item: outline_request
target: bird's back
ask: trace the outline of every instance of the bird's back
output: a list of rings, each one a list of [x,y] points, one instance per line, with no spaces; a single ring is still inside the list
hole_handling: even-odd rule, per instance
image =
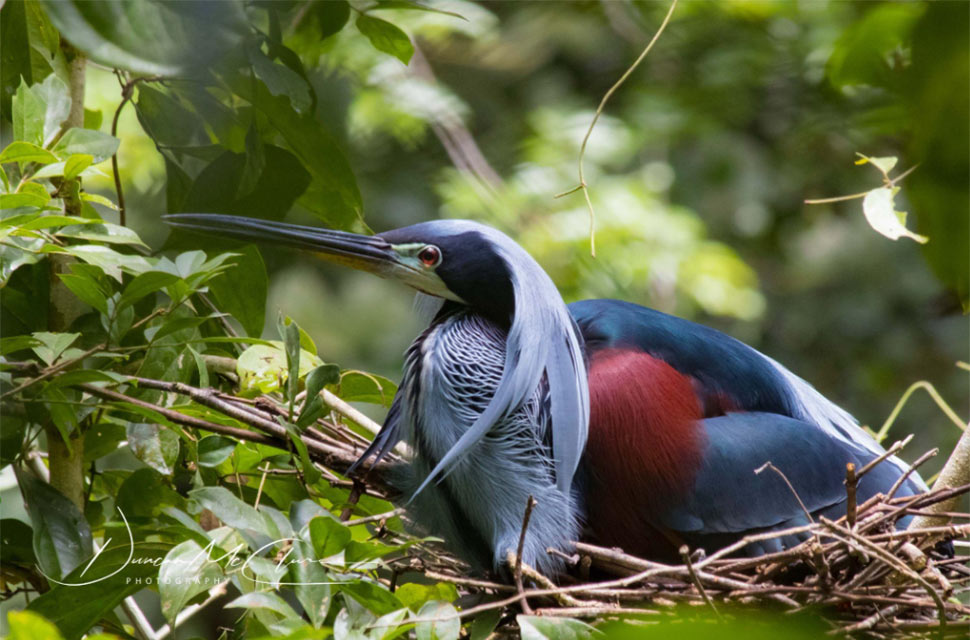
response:
[[[731,542],[746,533],[801,524],[806,512],[831,516],[844,512],[845,491],[842,481],[848,461],[861,466],[884,451],[851,417],[781,365],[748,346],[713,329],[629,303],[612,300],[588,300],[568,306],[584,337],[589,365],[591,420],[581,479],[587,519],[593,536],[603,542],[624,546],[629,551],[655,556],[684,542],[712,549]],[[892,457],[870,474],[859,488],[859,500],[889,489],[907,467]],[[915,475],[901,484],[900,495],[925,491],[923,482]],[[773,471],[754,473],[768,461],[782,471],[788,484]],[[756,553],[772,549],[749,549]]]

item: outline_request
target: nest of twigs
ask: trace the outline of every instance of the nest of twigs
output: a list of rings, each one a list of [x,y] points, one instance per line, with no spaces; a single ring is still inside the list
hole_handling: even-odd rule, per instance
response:
[[[403,573],[420,572],[428,579],[452,583],[460,589],[463,620],[489,610],[598,620],[636,617],[645,624],[683,615],[685,609],[721,618],[743,615],[744,610],[809,611],[827,621],[830,634],[858,637],[970,637],[970,571],[965,547],[958,546],[955,558],[939,550],[941,541],[965,540],[970,534],[970,513],[939,511],[939,503],[950,503],[970,492],[970,484],[934,490],[918,496],[893,497],[896,488],[856,505],[854,487],[860,476],[906,444],[904,440],[862,470],[850,470],[847,479],[847,514],[835,522],[822,517],[806,526],[748,536],[732,546],[707,555],[701,550],[682,548],[682,564],[668,565],[626,554],[621,550],[577,542],[575,555],[566,559],[572,571],[556,583],[510,558],[515,584],[472,576],[465,565],[434,544],[415,544],[406,555],[387,561],[390,572],[384,580],[391,587]],[[174,422],[285,448],[289,446],[286,431],[274,420],[287,410],[271,395],[248,401],[216,390],[132,377],[132,383],[180,395],[249,425],[254,432],[217,424],[92,385],[80,385],[84,390],[106,400],[140,404],[159,412]],[[302,436],[311,458],[333,485],[351,488],[350,504],[365,492],[388,500],[394,492],[384,480],[389,465],[402,461],[396,453],[366,469],[353,482],[341,477],[369,441],[342,423],[341,416],[373,430],[378,425],[324,390],[325,400],[335,414],[319,421]],[[807,535],[808,541],[785,551],[753,558],[738,556],[749,542],[795,534]],[[410,536],[385,529],[384,521],[393,516],[408,517],[399,510],[350,522],[375,526],[375,534],[389,539]],[[905,530],[896,530],[898,520],[908,516],[927,516]],[[907,475],[931,456],[927,453],[911,465]],[[511,616],[504,629],[517,633]]]
[[[440,557],[430,560],[423,554],[416,566],[435,580],[452,582],[468,593],[505,594],[505,606],[517,606],[540,615],[603,619],[628,616],[645,616],[644,621],[663,621],[665,614],[682,616],[685,607],[696,607],[720,619],[752,608],[791,612],[811,611],[822,616],[830,626],[830,634],[863,637],[967,637],[970,630],[970,607],[966,604],[970,586],[967,556],[948,557],[936,549],[941,541],[968,537],[970,513],[946,514],[962,523],[896,531],[894,522],[907,514],[920,514],[927,507],[970,491],[970,484],[957,488],[932,491],[923,495],[888,499],[881,494],[858,506],[854,525],[844,517],[835,522],[824,518],[811,525],[750,536],[725,549],[704,557],[703,552],[684,553],[684,564],[668,565],[628,555],[621,551],[578,542],[576,555],[569,559],[575,570],[557,585],[524,567],[524,580],[529,586],[523,588],[469,578],[458,566]],[[789,550],[753,558],[732,556],[747,542],[806,532],[810,540]],[[621,577],[593,580],[577,576],[608,573]]]

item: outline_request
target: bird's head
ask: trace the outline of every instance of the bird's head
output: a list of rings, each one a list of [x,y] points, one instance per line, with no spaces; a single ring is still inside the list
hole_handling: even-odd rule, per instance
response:
[[[589,403],[581,335],[552,280],[528,253],[506,235],[481,223],[463,220],[442,220],[425,222],[371,236],[220,214],[173,214],[164,217],[168,225],[256,242],[282,245],[312,252],[328,260],[403,282],[422,293],[469,307],[507,330],[506,361],[502,379],[487,408],[427,477],[425,484],[464,455],[501,417],[522,404],[545,377],[549,388],[557,482],[562,491],[568,492],[587,435]]]
[[[221,214],[174,214],[163,217],[172,226],[266,244],[274,244],[306,250],[332,262],[348,266],[401,282],[424,294],[466,305],[502,324],[508,324],[515,309],[513,272],[542,272],[533,259],[506,235],[488,226],[466,220],[440,220],[420,223],[371,236]]]

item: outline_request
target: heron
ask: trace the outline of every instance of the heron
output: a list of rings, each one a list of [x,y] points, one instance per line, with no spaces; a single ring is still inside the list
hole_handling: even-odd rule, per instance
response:
[[[712,552],[753,533],[794,528],[822,515],[835,519],[846,513],[846,464],[860,468],[886,452],[847,412],[775,360],[715,329],[628,302],[598,298],[566,304],[548,274],[519,244],[495,228],[469,220],[435,220],[369,235],[227,215],[183,213],[165,216],[166,223],[180,228],[310,251],[324,259],[406,284],[417,291],[417,305],[429,316],[428,326],[406,350],[402,381],[380,431],[358,461],[381,457],[402,440],[414,454],[395,477],[414,520],[423,530],[440,537],[475,568],[503,572],[509,552],[517,550],[530,495],[536,502],[526,531],[520,559],[550,576],[560,572],[575,540],[583,539],[659,560],[676,559],[683,544]],[[891,488],[908,470],[900,459],[892,455],[859,479],[856,496],[860,502]],[[803,542],[804,535],[795,534],[749,543],[742,551],[752,556],[778,551]],[[918,473],[910,473],[896,490],[900,497],[928,490]],[[769,463],[775,472],[755,473]]]

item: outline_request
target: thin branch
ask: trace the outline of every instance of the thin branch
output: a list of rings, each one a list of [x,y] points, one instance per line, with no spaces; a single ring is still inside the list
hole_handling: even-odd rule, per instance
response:
[[[847,524],[851,530],[855,527],[857,512],[856,492],[858,479],[856,473],[856,465],[852,462],[846,463],[846,477],[845,481],[847,498],[846,513]]]
[[[529,494],[523,518],[518,544],[513,563],[515,584],[519,593],[523,594],[522,567],[522,557],[526,535],[532,512],[536,504],[533,496]],[[532,614],[531,609],[526,598],[523,598],[522,603],[523,611],[527,614]]]
[[[813,523],[814,519],[792,484],[784,473],[769,461],[754,471],[755,474],[760,474],[766,469],[770,469],[780,476],[798,502],[806,517],[809,522]]]
[[[931,450],[926,452],[913,463],[908,468],[894,483],[887,494],[887,499],[893,498],[902,485],[910,476],[914,471],[928,460],[938,454],[939,450],[937,447]]]
[[[874,468],[903,449],[913,438],[915,434],[911,434],[902,440],[896,442],[882,454],[865,465],[857,472],[857,480],[861,480],[861,478]]]
[[[637,68],[646,57],[665,29],[672,16],[678,0],[673,0],[665,17],[653,37],[642,52],[634,62],[625,72],[616,83],[611,86],[603,97],[595,113],[592,121],[583,139],[580,149],[578,164],[578,171],[579,185],[565,192],[556,195],[557,199],[582,189],[589,212],[590,228],[590,247],[591,255],[595,258],[595,212],[589,195],[589,191],[584,172],[584,158],[588,142],[595,126],[603,112],[607,103],[615,92]]]
[[[690,556],[690,551],[688,545],[682,545],[679,550],[680,555],[687,569],[691,580],[699,592],[704,601],[712,610],[717,618],[721,620],[721,615],[708,594],[698,576],[692,564]]]
[[[949,420],[962,430],[966,430],[966,424],[946,402],[932,384],[925,380],[921,380],[912,384],[904,393],[900,398],[893,410],[885,422],[876,434],[877,441],[881,442],[886,436],[890,428],[913,393],[919,389],[925,390]]]

